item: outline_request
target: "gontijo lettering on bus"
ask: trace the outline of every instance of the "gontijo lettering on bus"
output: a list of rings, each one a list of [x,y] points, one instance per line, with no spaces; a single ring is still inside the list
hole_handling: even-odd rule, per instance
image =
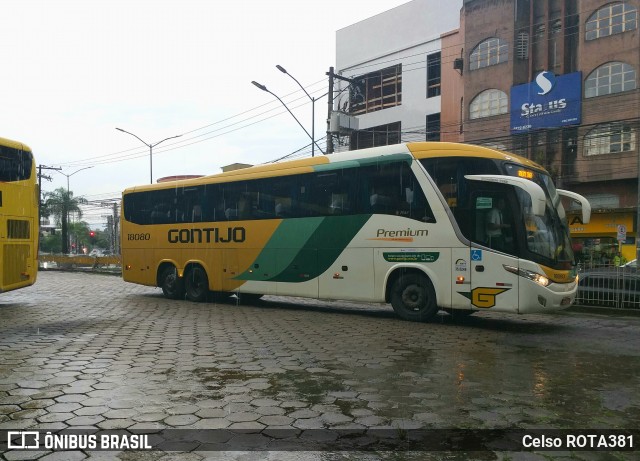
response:
[[[207,228],[181,229],[170,229],[168,232],[168,243],[227,243],[231,242],[240,243],[244,242],[246,238],[246,231],[244,227],[229,227],[225,229],[217,227],[211,227]]]

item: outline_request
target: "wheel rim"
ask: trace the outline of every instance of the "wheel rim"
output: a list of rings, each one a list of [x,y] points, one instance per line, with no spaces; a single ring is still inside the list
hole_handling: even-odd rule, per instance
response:
[[[168,293],[173,294],[176,292],[177,288],[177,279],[175,271],[166,276],[165,279],[165,286]]]
[[[191,272],[189,279],[190,281],[189,286],[189,290],[193,297],[197,297],[201,296],[203,292],[203,288],[205,283],[202,270],[197,268]]]
[[[419,285],[414,285],[407,286],[402,294],[402,301],[406,307],[410,310],[415,311],[419,311],[423,309],[426,305],[425,298],[425,292],[424,288]]]

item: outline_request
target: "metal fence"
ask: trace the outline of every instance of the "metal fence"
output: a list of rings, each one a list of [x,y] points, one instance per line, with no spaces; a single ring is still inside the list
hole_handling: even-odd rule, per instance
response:
[[[580,280],[575,305],[617,308],[624,309],[640,309],[640,274],[635,266],[593,265],[595,266],[578,266],[579,280]]]
[[[114,272],[121,272],[121,255],[100,256],[82,255],[41,254],[39,256],[39,266],[43,269],[83,270]]]

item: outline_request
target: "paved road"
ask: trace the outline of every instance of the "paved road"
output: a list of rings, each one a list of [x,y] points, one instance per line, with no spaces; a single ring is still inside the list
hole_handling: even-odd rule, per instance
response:
[[[0,295],[0,429],[112,429],[147,430],[167,428],[215,429],[205,435],[219,439],[227,429],[242,429],[256,436],[277,428],[287,435],[305,433],[322,438],[342,429],[392,428],[399,435],[441,428],[484,429],[638,429],[640,423],[640,318],[568,312],[552,315],[503,315],[484,313],[456,321],[444,314],[431,324],[416,324],[398,320],[389,307],[269,297],[252,306],[223,303],[200,304],[163,299],[161,290],[124,283],[115,276],[59,272],[41,272],[35,287]],[[377,453],[310,451],[213,451],[184,453],[95,451],[5,451],[0,459],[81,459],[217,459],[481,459],[516,460],[575,459],[638,459],[638,452],[539,451],[535,452],[392,452]],[[329,434],[313,430],[330,428]]]

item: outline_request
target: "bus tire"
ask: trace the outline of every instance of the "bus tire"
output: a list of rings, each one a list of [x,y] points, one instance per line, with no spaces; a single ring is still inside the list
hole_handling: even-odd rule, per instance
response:
[[[404,320],[424,322],[430,320],[439,310],[436,301],[435,291],[432,284],[428,278],[422,274],[412,273],[402,274],[394,283],[392,287],[391,298],[391,303],[394,310],[398,316]]]
[[[161,286],[164,296],[169,299],[183,299],[185,291],[184,286],[184,280],[178,276],[177,269],[173,266],[165,268],[162,272],[160,280],[161,280]]]
[[[202,302],[206,300],[209,292],[208,278],[205,270],[200,265],[196,265],[191,267],[185,275],[185,287],[187,299],[194,302]]]

